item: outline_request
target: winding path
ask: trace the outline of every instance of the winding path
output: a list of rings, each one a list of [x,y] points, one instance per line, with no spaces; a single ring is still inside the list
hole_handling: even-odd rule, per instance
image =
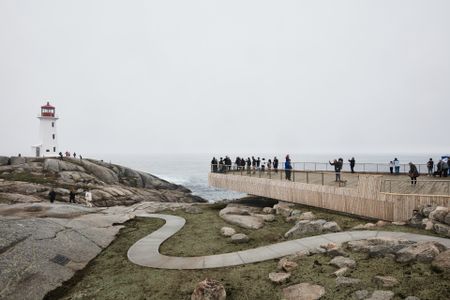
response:
[[[436,241],[450,248],[450,239],[400,232],[378,231],[350,231],[326,234],[282,242],[252,249],[222,254],[206,256],[190,257],[176,257],[166,256],[159,253],[159,248],[162,243],[181,229],[185,223],[185,219],[177,216],[158,214],[153,214],[143,213],[135,216],[141,217],[158,218],[166,220],[165,225],[138,241],[130,247],[127,254],[130,261],[138,265],[155,268],[166,269],[201,269],[227,267],[258,262],[278,258],[295,253],[304,249],[312,249],[331,242],[338,243],[375,237],[400,238],[418,242],[419,241]]]

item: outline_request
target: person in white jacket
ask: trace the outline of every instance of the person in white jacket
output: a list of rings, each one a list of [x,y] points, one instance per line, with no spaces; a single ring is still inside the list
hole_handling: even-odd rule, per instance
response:
[[[90,207],[94,206],[92,204],[92,194],[88,189],[85,194],[86,206]]]

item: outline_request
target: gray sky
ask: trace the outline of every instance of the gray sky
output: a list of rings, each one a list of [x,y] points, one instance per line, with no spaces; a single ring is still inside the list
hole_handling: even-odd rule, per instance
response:
[[[365,1],[126,1],[0,0],[0,99],[2,107],[0,122],[0,154],[31,154],[31,145],[38,141],[38,108],[49,99],[59,113],[58,130],[60,148],[85,153],[199,153],[282,152],[300,153],[323,152],[421,152],[450,153],[450,144],[448,136],[450,103],[450,0]]]

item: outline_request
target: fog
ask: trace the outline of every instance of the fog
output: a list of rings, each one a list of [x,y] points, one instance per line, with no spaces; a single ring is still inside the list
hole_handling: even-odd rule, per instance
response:
[[[450,153],[449,130],[450,94],[450,1],[379,1],[126,1],[0,0],[0,154],[32,154],[31,145],[37,143],[39,107],[48,101],[55,106],[60,119],[57,123],[60,149],[84,153],[262,153],[390,153]]]

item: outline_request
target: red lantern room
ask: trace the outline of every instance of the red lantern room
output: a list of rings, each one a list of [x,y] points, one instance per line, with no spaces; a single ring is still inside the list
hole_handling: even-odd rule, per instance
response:
[[[55,117],[55,107],[49,104],[51,103],[47,102],[47,104],[42,106],[41,107],[41,117]]]

